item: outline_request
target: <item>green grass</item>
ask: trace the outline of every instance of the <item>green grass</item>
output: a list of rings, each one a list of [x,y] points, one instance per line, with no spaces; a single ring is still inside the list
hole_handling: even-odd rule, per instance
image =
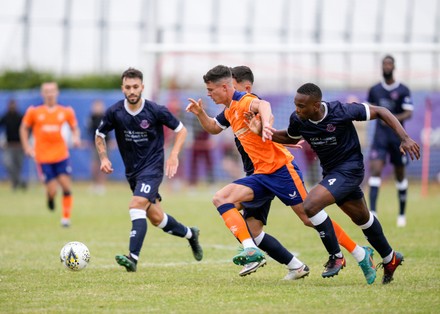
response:
[[[88,183],[74,183],[73,226],[67,230],[60,227],[60,203],[58,197],[56,213],[51,213],[45,207],[45,194],[42,186],[34,183],[27,192],[12,193],[4,182],[0,187],[0,313],[131,313],[395,313],[440,313],[440,185],[431,185],[428,198],[420,197],[420,187],[415,183],[411,183],[408,204],[408,224],[406,228],[396,228],[397,206],[396,192],[393,184],[386,184],[380,193],[379,216],[386,235],[391,245],[405,255],[405,262],[396,272],[394,282],[385,286],[381,285],[382,269],[373,285],[367,285],[355,260],[347,254],[347,267],[336,277],[329,279],[320,278],[327,257],[324,247],[314,230],[304,227],[289,208],[274,202],[266,231],[277,237],[287,248],[298,253],[300,259],[309,265],[312,274],[304,280],[285,282],[280,280],[286,273],[285,267],[270,259],[268,265],[252,275],[242,278],[237,275],[240,268],[231,263],[239,245],[227,229],[211,203],[213,189],[201,188],[197,191],[173,191],[165,185],[161,192],[164,198],[163,206],[166,211],[184,224],[200,226],[201,242],[204,248],[204,258],[201,263],[194,260],[186,240],[171,236],[149,225],[137,273],[128,273],[115,263],[113,255],[127,252],[130,223],[127,210],[130,194],[128,186],[124,183],[109,183],[106,196],[96,196],[88,192]],[[79,272],[72,272],[64,268],[59,261],[59,252],[64,244],[70,241],[82,241],[90,248],[92,258],[88,268]],[[336,206],[326,210],[361,246],[367,243],[361,231]]]

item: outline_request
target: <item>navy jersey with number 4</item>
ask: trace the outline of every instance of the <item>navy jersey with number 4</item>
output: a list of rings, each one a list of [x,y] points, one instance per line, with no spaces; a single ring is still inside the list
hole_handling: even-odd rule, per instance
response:
[[[384,81],[373,86],[369,91],[367,101],[374,105],[387,108],[393,115],[399,114],[407,110],[413,110],[413,105],[410,92],[407,86],[398,82],[388,85]],[[400,140],[390,127],[381,121],[377,121],[375,135],[375,140],[385,139],[392,139],[399,144]]]
[[[114,130],[119,150],[125,166],[125,172],[128,179],[136,177],[141,174],[152,177],[162,177],[164,170],[164,134],[163,125],[177,132],[184,126],[166,107],[147,100],[143,100],[143,105],[135,112],[130,111],[126,100],[121,100],[106,110],[104,117],[96,132],[98,136],[105,137],[110,131]]]
[[[370,119],[370,111],[368,105],[359,103],[343,104],[338,101],[332,102],[321,102],[325,109],[324,117],[320,121],[302,120],[297,116],[295,112],[291,114],[289,126],[287,130],[288,136],[295,139],[304,138],[311,146],[318,156],[324,172],[329,172],[334,169],[347,170],[357,169],[364,172],[364,164],[359,139],[352,120],[363,121]]]

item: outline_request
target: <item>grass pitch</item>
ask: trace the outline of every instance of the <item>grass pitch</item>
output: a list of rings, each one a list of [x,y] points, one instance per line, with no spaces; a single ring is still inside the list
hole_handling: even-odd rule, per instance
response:
[[[354,259],[346,252],[347,266],[338,276],[328,279],[320,278],[327,255],[316,232],[303,226],[290,209],[276,200],[273,204],[266,232],[275,236],[311,268],[311,275],[303,280],[288,282],[280,280],[286,273],[286,268],[269,258],[266,266],[250,276],[238,277],[239,268],[230,261],[239,244],[226,228],[210,201],[215,189],[203,187],[195,191],[174,191],[165,184],[161,192],[164,198],[163,209],[181,222],[190,226],[197,225],[201,230],[200,240],[204,250],[203,262],[195,262],[187,241],[164,233],[150,224],[136,273],[128,273],[114,262],[114,254],[127,253],[129,232],[131,225],[127,210],[130,193],[127,183],[108,183],[105,196],[97,196],[89,192],[89,183],[74,182],[73,225],[67,229],[60,227],[60,198],[54,214],[45,208],[45,193],[42,186],[36,183],[26,192],[11,192],[6,182],[0,185],[0,313],[268,313],[440,313],[440,185],[432,184],[427,198],[420,197],[420,188],[417,183],[411,183],[408,203],[407,228],[396,228],[397,192],[391,183],[382,188],[379,198],[379,218],[391,245],[405,255],[405,262],[396,272],[394,281],[385,287],[381,283],[383,270],[378,271],[376,282],[370,286],[366,284],[361,271]],[[59,261],[59,253],[63,245],[70,241],[82,241],[90,249],[92,258],[87,268],[79,272],[73,272],[64,268]],[[361,245],[367,244],[361,231],[337,207],[331,207],[326,211]],[[381,260],[376,253],[376,263]]]

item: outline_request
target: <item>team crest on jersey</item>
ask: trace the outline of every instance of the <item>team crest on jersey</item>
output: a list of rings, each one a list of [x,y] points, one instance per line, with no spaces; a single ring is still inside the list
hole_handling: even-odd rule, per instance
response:
[[[399,97],[399,93],[396,91],[394,91],[390,93],[390,98],[394,100],[397,100]]]
[[[141,128],[146,129],[150,126],[150,123],[146,120],[142,120],[140,126]]]
[[[337,129],[336,128],[333,124],[328,124],[326,128],[327,131],[329,132],[333,132]]]

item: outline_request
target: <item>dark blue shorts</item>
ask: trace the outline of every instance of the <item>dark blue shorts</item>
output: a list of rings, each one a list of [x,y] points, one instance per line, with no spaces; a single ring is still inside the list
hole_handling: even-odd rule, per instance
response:
[[[254,194],[254,199],[250,202],[244,202],[244,206],[257,202],[257,204],[262,204],[261,202],[266,201],[275,196],[281,200],[285,205],[290,206],[296,205],[302,203],[307,195],[306,189],[304,185],[302,174],[296,164],[292,160],[292,163],[286,165],[271,174],[254,174],[234,181],[234,183],[246,186],[252,189]]]
[[[362,183],[364,176],[364,171],[362,170],[357,171],[357,173],[351,171],[343,170],[334,170],[324,174],[324,176],[322,180],[319,184],[325,187],[332,194],[336,201],[336,204],[339,206],[347,201],[352,200],[356,200],[360,199],[364,196],[363,192],[360,187]]]
[[[267,224],[267,220],[269,213],[272,200],[274,197],[273,195],[271,198],[258,200],[259,201],[243,202],[242,204],[244,207],[243,211],[243,215],[244,219],[246,219],[252,217],[260,221],[265,225]]]
[[[142,197],[148,199],[151,203],[155,203],[157,198],[161,202],[161,197],[159,193],[159,187],[164,177],[154,177],[142,176],[140,177],[127,179],[134,196]]]
[[[396,166],[404,166],[408,165],[409,161],[408,155],[400,153],[400,140],[398,141],[384,136],[383,138],[375,138],[372,145],[369,155],[369,160],[381,160],[387,162],[388,155],[390,163]]]
[[[55,163],[45,163],[39,164],[44,180],[45,184],[46,183],[56,178],[60,175],[62,174],[71,175],[72,171],[69,158],[66,159]]]

